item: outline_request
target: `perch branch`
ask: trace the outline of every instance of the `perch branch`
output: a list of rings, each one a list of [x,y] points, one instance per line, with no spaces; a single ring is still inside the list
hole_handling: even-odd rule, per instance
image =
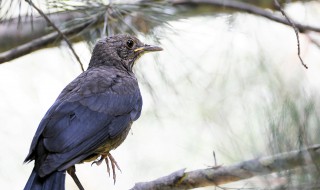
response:
[[[216,186],[246,179],[256,176],[269,174],[276,172],[287,170],[311,164],[320,163],[320,144],[318,144],[305,149],[292,151],[271,156],[262,157],[238,163],[234,165],[208,168],[185,172],[185,168],[171,174],[157,179],[153,181],[136,183],[131,190],[182,190],[210,186]]]

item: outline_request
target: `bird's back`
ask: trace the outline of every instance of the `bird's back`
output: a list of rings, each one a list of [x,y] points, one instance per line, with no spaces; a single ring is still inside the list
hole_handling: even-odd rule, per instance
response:
[[[29,154],[26,161],[36,158],[36,168],[42,176],[46,175],[55,170],[62,170],[89,158],[102,152],[110,151],[120,145],[127,135],[131,125],[141,114],[142,101],[137,81],[133,73],[127,72],[111,66],[100,66],[88,70],[80,75],[67,86],[61,93],[53,105],[44,117],[40,124],[33,140]]]

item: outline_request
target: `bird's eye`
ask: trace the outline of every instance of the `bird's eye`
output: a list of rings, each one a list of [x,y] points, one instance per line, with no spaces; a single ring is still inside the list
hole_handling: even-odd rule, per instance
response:
[[[134,45],[134,41],[130,39],[126,42],[127,47],[131,49],[132,49]]]

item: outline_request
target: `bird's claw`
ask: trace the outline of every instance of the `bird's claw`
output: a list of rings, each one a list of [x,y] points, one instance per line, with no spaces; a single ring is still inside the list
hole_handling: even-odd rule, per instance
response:
[[[95,164],[98,166],[101,164],[104,159],[104,158],[102,155],[100,159],[93,162],[92,161],[91,167],[94,163]]]
[[[115,168],[116,168],[121,172],[122,172],[118,164],[114,158],[109,152],[105,158],[105,160],[107,167],[107,171],[109,175],[110,178],[110,169],[109,160],[110,160],[112,171],[112,172],[114,183],[115,185],[116,179],[116,175]]]
[[[116,180],[116,171],[115,173],[116,168],[121,172],[122,172],[118,164],[114,158],[110,153],[107,154],[101,155],[100,159],[93,162],[92,161],[91,167],[94,163],[95,164],[99,166],[102,162],[104,160],[105,160],[107,167],[107,171],[109,175],[110,178],[110,169],[109,160],[111,164],[112,174],[114,182],[115,184]]]

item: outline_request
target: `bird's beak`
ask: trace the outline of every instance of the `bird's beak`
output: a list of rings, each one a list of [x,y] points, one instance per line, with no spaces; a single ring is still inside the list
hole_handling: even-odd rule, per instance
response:
[[[149,52],[158,51],[162,51],[163,49],[161,47],[149,45],[145,44],[147,45],[145,45],[142,47],[140,47],[134,50],[134,52],[142,52],[140,53],[145,52]]]

